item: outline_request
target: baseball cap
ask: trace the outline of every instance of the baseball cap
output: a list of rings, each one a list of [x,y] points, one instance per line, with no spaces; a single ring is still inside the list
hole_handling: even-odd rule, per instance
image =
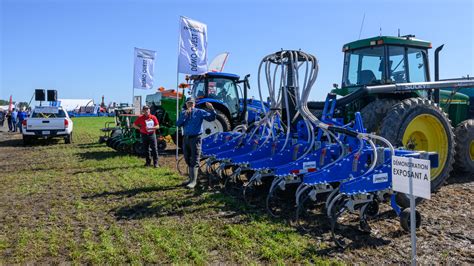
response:
[[[195,103],[195,99],[190,97],[190,98],[187,99],[186,103]]]

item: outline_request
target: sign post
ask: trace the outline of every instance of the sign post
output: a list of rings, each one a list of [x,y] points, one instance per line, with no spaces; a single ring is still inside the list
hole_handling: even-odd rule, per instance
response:
[[[415,196],[422,197],[426,199],[430,199],[431,193],[430,162],[429,160],[418,159],[409,157],[392,156],[392,174],[393,190],[395,191],[409,194],[410,198],[410,220],[411,242],[412,255],[411,256],[411,264],[416,266],[416,207]]]
[[[180,113],[179,106],[179,73],[193,75],[198,75],[206,73],[208,71],[207,64],[207,25],[198,21],[187,18],[188,17],[181,16],[179,26],[178,57],[177,73],[176,88],[177,92],[176,105],[177,121],[179,118]],[[178,170],[179,128],[176,129],[176,167]],[[183,101],[184,99],[184,92],[183,94]]]
[[[140,96],[134,96],[133,101],[134,114],[136,115],[140,115],[141,113],[142,104],[141,106],[142,100],[142,96],[138,95]]]
[[[414,266],[416,265],[416,227],[415,229],[416,223],[415,221],[416,217],[416,212],[415,214],[416,206],[415,197],[413,193],[413,179],[411,176],[409,179],[410,209],[410,221],[411,241],[411,245],[412,253],[411,264]],[[412,166],[410,163],[409,168],[409,172],[413,172]]]

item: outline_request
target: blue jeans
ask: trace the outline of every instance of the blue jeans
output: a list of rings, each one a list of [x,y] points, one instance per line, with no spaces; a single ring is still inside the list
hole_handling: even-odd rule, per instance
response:
[[[24,121],[18,121],[17,126],[19,130],[20,133],[22,133],[22,122]]]
[[[12,119],[12,130],[13,132],[17,132],[17,121]]]

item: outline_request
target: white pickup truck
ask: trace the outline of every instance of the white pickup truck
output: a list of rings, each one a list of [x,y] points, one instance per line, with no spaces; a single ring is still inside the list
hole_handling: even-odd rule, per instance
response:
[[[22,122],[23,138],[24,145],[29,144],[35,139],[42,138],[64,137],[65,143],[70,144],[72,141],[72,137],[73,123],[65,110],[61,107],[40,106],[35,108],[29,117]]]

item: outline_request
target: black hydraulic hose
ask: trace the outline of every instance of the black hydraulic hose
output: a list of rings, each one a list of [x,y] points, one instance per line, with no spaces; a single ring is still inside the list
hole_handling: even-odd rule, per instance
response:
[[[328,126],[328,128],[327,129],[331,131],[336,133],[340,133],[353,137],[358,137],[359,133],[355,131],[349,130],[345,128],[332,126]]]

